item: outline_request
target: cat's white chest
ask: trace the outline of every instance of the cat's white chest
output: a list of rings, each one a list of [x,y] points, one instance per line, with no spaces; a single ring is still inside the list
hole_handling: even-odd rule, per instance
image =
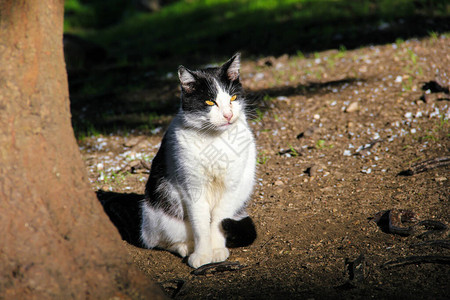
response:
[[[239,172],[239,169],[245,167],[243,163],[247,160],[250,148],[254,146],[253,138],[246,124],[237,123],[219,135],[211,137],[200,138],[188,146],[192,152],[203,171],[209,176],[221,177],[230,173]]]
[[[202,178],[201,181],[209,181],[217,183],[217,185],[231,185],[238,181],[247,165],[254,162],[250,154],[254,152],[255,145],[253,137],[246,123],[238,120],[237,123],[230,126],[230,128],[217,135],[202,135],[197,132],[193,132],[179,131],[177,136],[185,158],[183,165],[191,172]]]
[[[205,199],[209,202],[210,209],[214,209],[221,200],[225,193],[236,190],[238,186],[242,181],[242,177],[249,164],[254,163],[253,159],[249,153],[252,153],[254,146],[253,136],[245,123],[238,123],[228,129],[221,134],[216,136],[197,139],[188,145],[192,158],[191,170],[196,173],[201,182],[201,190],[206,195]]]

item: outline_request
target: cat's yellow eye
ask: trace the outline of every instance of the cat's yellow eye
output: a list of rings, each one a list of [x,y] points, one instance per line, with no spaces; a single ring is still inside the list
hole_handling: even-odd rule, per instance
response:
[[[212,101],[206,100],[208,101],[205,101],[206,104],[212,106],[216,104]]]
[[[233,95],[230,100],[231,101],[233,101],[237,99],[237,96],[235,95]]]

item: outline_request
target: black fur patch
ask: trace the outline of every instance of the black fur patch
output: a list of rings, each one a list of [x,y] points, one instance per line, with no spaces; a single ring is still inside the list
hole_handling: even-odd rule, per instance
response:
[[[145,195],[145,200],[150,206],[154,208],[163,210],[166,214],[175,218],[182,219],[183,217],[183,211],[181,207],[174,207],[174,204],[169,202],[165,197],[165,196],[158,191],[158,187],[162,180],[168,176],[167,172],[168,168],[166,164],[167,146],[167,140],[168,138],[166,133],[162,141],[161,146],[153,160],[151,168],[150,175],[146,184]]]
[[[226,247],[231,248],[242,247],[247,246],[253,243],[257,236],[255,225],[250,217],[247,217],[238,221],[230,219],[224,219],[221,224],[223,229],[225,233],[226,241]]]

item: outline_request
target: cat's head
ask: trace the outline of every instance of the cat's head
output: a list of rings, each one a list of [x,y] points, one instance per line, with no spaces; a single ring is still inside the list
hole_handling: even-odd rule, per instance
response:
[[[241,118],[245,118],[244,109],[244,93],[240,81],[240,54],[236,53],[233,57],[221,66],[214,68],[209,68],[193,71],[189,70],[181,65],[178,69],[178,73],[181,85],[181,109],[184,121],[186,125],[197,129],[212,131],[223,131],[228,129],[231,125],[236,123]]]

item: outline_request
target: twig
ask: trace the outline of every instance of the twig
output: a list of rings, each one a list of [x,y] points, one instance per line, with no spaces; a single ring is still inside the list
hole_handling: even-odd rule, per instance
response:
[[[353,261],[346,259],[345,263],[347,268],[347,271],[349,275],[349,280],[353,282],[361,282],[365,279],[366,275],[365,264],[365,257],[363,253],[361,253],[360,256]]]
[[[409,169],[400,172],[398,175],[403,176],[410,176],[423,172],[433,169],[450,165],[450,156],[446,156],[442,157],[431,159],[418,163],[414,165]]]
[[[400,258],[386,262],[380,267],[387,269],[400,266],[412,264],[434,263],[439,264],[450,264],[450,256],[410,256],[408,257]]]
[[[389,230],[391,233],[398,234],[403,236],[407,236],[412,234],[414,230],[413,226],[406,227],[402,227],[402,222],[410,222],[416,220],[415,213],[409,210],[403,210],[393,209],[389,211],[388,219],[389,221]]]
[[[196,275],[205,275],[229,271],[235,271],[243,269],[245,266],[240,264],[239,262],[233,262],[225,261],[223,262],[206,264],[192,271],[191,274]]]
[[[427,241],[410,245],[410,247],[428,246],[439,246],[445,248],[450,249],[450,241],[448,240],[429,240],[431,241]]]
[[[388,233],[397,234],[403,236],[408,236],[414,234],[418,235],[418,228],[421,227],[427,230],[429,230],[417,236],[420,237],[437,232],[443,232],[448,230],[448,225],[436,220],[428,220],[418,221],[416,215],[413,211],[404,209],[392,209],[390,210],[384,210],[377,213],[372,220],[377,223],[377,224],[384,232]],[[410,223],[413,222],[417,222],[410,226],[404,226],[404,223]]]
[[[260,247],[260,249],[264,248],[269,242],[275,238],[273,235],[272,237],[263,243]]]

